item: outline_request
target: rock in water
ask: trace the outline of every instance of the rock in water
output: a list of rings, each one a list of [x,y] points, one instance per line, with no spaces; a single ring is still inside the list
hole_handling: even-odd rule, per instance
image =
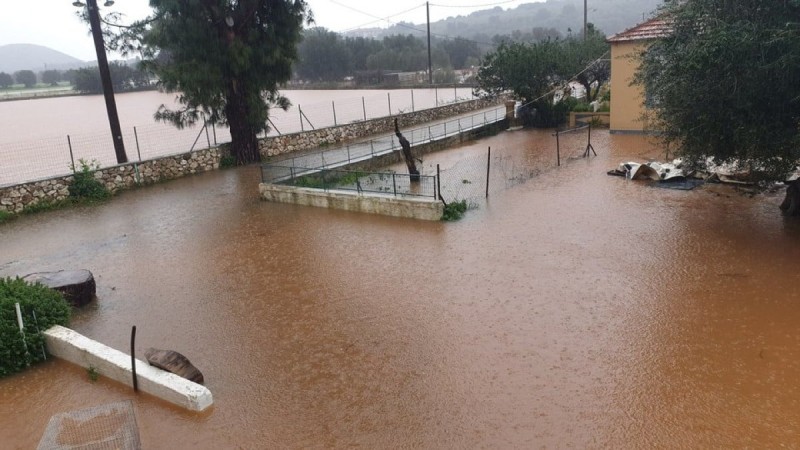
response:
[[[61,293],[67,302],[76,307],[81,307],[89,303],[95,298],[96,290],[96,286],[94,278],[91,272],[87,270],[64,270],[55,272],[42,272],[26,275],[23,279],[28,282],[33,283],[38,282]]]
[[[199,384],[204,384],[204,379],[203,375],[196,367],[192,365],[188,358],[175,351],[150,348],[145,352],[146,358],[150,365],[154,366],[177,375]]]

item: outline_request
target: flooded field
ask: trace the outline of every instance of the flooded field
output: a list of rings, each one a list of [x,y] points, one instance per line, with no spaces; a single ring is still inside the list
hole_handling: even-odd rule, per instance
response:
[[[583,151],[576,140],[557,169],[554,144],[549,132],[520,131],[498,135],[425,158],[425,169],[438,162],[444,167],[487,148],[532,165],[531,180],[496,192],[458,223],[430,223],[258,201],[256,167],[210,173],[124,193],[105,205],[37,214],[0,226],[0,276],[66,268],[90,268],[97,278],[98,302],[75,314],[72,326],[80,332],[125,352],[131,325],[136,325],[139,353],[151,345],[184,352],[203,373],[216,402],[211,412],[192,414],[103,379],[93,384],[83,369],[55,360],[0,382],[0,438],[3,448],[34,448],[53,413],[132,398],[144,448],[306,448],[362,446],[368,448],[486,448],[795,447],[800,445],[800,291],[796,266],[800,252],[800,223],[780,217],[780,194],[750,197],[717,185],[686,192],[657,189],[604,174],[621,161],[659,153],[645,138],[597,133],[593,142],[598,158],[567,158]]]
[[[103,95],[92,95],[0,102],[0,185],[11,184],[68,173],[73,160],[97,160],[104,168],[117,163],[111,138]],[[286,134],[344,124],[406,112],[417,111],[472,98],[472,88],[444,88],[430,89],[358,90],[287,90],[282,92],[293,104],[286,112],[277,108],[270,111],[270,135]],[[144,160],[160,156],[183,153],[230,141],[228,129],[221,126],[204,128],[201,121],[198,125],[179,130],[169,124],[154,122],[153,115],[160,106],[176,107],[175,94],[148,91],[115,95],[126,152],[129,161]]]

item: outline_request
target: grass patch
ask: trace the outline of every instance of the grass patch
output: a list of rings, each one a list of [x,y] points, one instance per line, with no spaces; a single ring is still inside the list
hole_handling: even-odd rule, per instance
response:
[[[0,223],[2,223],[6,222],[15,218],[15,215],[9,212],[4,210],[0,210]]]

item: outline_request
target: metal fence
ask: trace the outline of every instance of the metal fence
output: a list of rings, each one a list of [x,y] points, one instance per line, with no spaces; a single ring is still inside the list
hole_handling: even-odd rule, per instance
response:
[[[435,87],[433,98],[429,95],[414,94],[415,90],[394,91],[381,94],[305,104],[294,105],[286,111],[279,109],[270,110],[269,132],[263,136],[272,136],[369,120],[390,115],[422,110],[473,99],[471,88],[454,87]],[[0,186],[17,184],[50,177],[68,175],[79,160],[96,161],[102,168],[117,165],[112,138],[106,129],[95,133],[78,133],[31,140],[8,142],[0,141]],[[168,124],[153,123],[123,128],[122,133],[129,161],[139,161],[197,150],[230,142],[230,133],[226,127],[201,124],[179,130]],[[46,134],[46,126],[41,133]]]
[[[583,126],[572,129],[551,131],[541,131],[538,139],[523,147],[488,148],[486,152],[481,152],[462,159],[451,165],[439,168],[440,195],[446,203],[465,200],[472,205],[477,205],[491,195],[524,183],[549,170],[555,169],[566,162],[596,155],[591,139],[591,127]]]
[[[285,157],[277,157],[263,166],[275,164],[288,167],[322,169],[340,167],[385,155],[401,149],[400,145],[394,134],[388,134],[375,138],[357,142],[334,148],[324,149],[318,151]],[[472,114],[433,123],[424,126],[402,131],[412,146],[433,142],[504,120],[505,116],[505,107],[496,107]]]
[[[355,191],[359,193],[366,193],[390,195],[396,197],[401,196],[424,197],[437,198],[436,191],[436,177],[428,175],[419,175],[414,182],[411,175],[407,174],[391,172],[371,172],[331,169],[306,168],[290,166],[262,165],[262,182],[272,184],[281,184],[299,187],[305,187],[326,190],[336,190]]]

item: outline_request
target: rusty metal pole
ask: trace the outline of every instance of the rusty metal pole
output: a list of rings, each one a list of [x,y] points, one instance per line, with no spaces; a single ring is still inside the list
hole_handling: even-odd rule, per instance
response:
[[[131,331],[131,360],[132,374],[133,388],[135,392],[138,392],[138,381],[136,371],[135,346],[136,327],[134,324]]]

